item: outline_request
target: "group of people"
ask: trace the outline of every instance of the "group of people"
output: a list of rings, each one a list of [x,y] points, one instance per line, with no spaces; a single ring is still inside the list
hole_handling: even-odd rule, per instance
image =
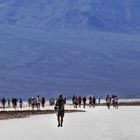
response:
[[[9,109],[12,103],[12,107],[16,109],[17,108],[18,100],[17,98],[12,98],[11,100],[9,99],[6,100],[4,97],[1,99],[2,108],[5,109],[6,105],[7,102],[8,106],[7,106]],[[23,102],[21,98],[19,100],[19,105],[22,110],[22,106]]]
[[[17,99],[19,98],[12,98],[11,100],[9,99],[5,99],[4,97],[0,100],[1,102],[2,108],[5,109],[7,107],[8,108],[13,107],[15,109],[19,106],[20,109],[24,108],[23,107],[23,99],[21,98]],[[39,109],[40,111],[40,107],[41,105],[44,109],[45,106],[45,103],[46,101],[44,97],[40,98],[38,95],[37,98],[33,97],[28,99],[28,106],[32,108],[33,111],[36,107],[38,111]],[[6,105],[7,103],[7,106]]]
[[[50,105],[55,105],[54,109],[57,111],[57,117],[58,123],[58,127],[62,127],[63,125],[64,110],[64,106],[66,103],[66,98],[64,98],[63,99],[62,94],[56,99],[57,100],[53,99],[53,104]],[[39,94],[36,98],[34,97],[28,99],[28,106],[32,108],[33,111],[36,106],[37,110],[40,110],[40,106],[45,107],[45,105],[46,101],[44,97],[42,97],[40,98]],[[11,103],[12,103],[12,107],[16,109],[19,102],[19,106],[22,110],[23,102],[23,101],[20,97],[19,101],[17,98],[12,98],[11,100],[9,99],[7,100],[3,97],[0,101],[1,101],[2,107],[4,110],[6,106],[6,102],[8,103],[8,107],[11,107]]]
[[[57,115],[58,127],[62,127],[63,125],[64,111],[65,113],[64,109],[65,111],[64,107],[65,103],[64,97],[63,99],[62,95],[61,93],[56,101],[55,107],[53,108],[57,111]],[[72,102],[74,106],[74,108],[77,108],[78,105],[80,108],[83,101],[83,107],[85,108],[86,103],[87,99],[86,97],[76,96],[74,95],[72,98]],[[117,95],[112,95],[112,96],[111,98],[108,94],[106,97],[106,103],[109,110],[110,108],[111,102],[113,106],[114,107],[118,109],[118,99]],[[91,95],[88,99],[89,101],[89,107],[95,107],[96,102],[97,104],[95,96],[92,97]],[[100,104],[101,99],[99,97],[98,104]]]
[[[89,106],[90,107],[95,107],[96,103],[97,105],[97,100],[95,96],[91,97],[93,96],[89,96],[89,98],[85,97],[84,95],[83,99],[81,96],[77,96],[73,95],[72,100],[72,102],[74,106],[74,108],[77,108],[79,106],[80,109],[82,104],[83,104],[83,107],[84,109],[87,103]],[[98,100],[98,104],[100,104],[100,99],[101,101],[100,97]]]
[[[49,100],[49,103],[51,106],[54,105],[54,108],[57,113],[58,128],[63,126],[63,121],[65,110],[66,98],[63,98],[62,94],[61,94],[55,99],[53,98]],[[77,96],[73,95],[72,100],[72,102],[74,106],[74,108],[81,107],[82,104],[84,109],[87,104],[88,104],[90,108],[95,106],[97,104],[99,105],[101,100],[102,99],[98,98],[98,103],[95,96],[89,96],[89,98],[85,97],[84,95],[83,99],[81,96]],[[28,106],[32,108],[33,111],[36,107],[38,109],[36,110],[40,110],[41,105],[44,109],[46,101],[44,97],[40,97],[39,94],[36,98],[34,97],[28,99]],[[17,98],[12,98],[12,100],[3,98],[1,99],[1,103],[4,110],[5,108],[6,101],[8,103],[8,107],[10,107],[12,102],[12,107],[16,109],[17,107],[18,102],[19,104],[19,106],[22,110],[23,102],[23,101],[20,97],[19,101]],[[111,104],[112,104],[114,108],[118,109],[118,99],[117,95],[113,95],[111,96],[107,95],[105,99],[106,103],[108,109],[110,109]]]
[[[81,96],[77,96],[73,95],[72,102],[74,106],[74,108],[77,108],[79,106],[80,109],[81,107],[82,102],[83,102],[83,106],[85,109],[87,99],[85,98],[87,97],[83,97],[83,99]]]
[[[112,103],[112,106],[116,109],[118,109],[118,99],[117,95],[114,95],[114,94],[111,96],[110,97],[107,93],[106,100],[107,107],[109,110]]]
[[[89,107],[90,108],[95,108],[96,105],[100,105],[101,103],[101,99],[99,96],[98,101],[95,96],[89,96],[88,98],[84,96],[83,99],[81,96],[77,96],[73,95],[72,99],[72,103],[75,109],[76,108],[79,107],[80,109],[82,104],[84,109],[87,104]],[[108,93],[105,99],[106,103],[108,109],[110,109],[111,104],[115,109],[118,109],[118,99],[117,95],[114,95],[114,94],[111,96],[109,96]]]
[[[41,105],[44,109],[46,101],[44,97],[39,98],[41,97],[38,95],[37,97],[33,97],[28,99],[28,106],[33,108],[32,109],[33,111],[36,107],[37,110],[40,110]]]
[[[49,105],[51,106],[55,105],[55,98],[50,98],[49,101]]]
[[[72,99],[72,103],[74,107],[75,108],[79,107],[80,109],[82,104],[84,109],[85,108],[87,104],[90,108],[94,107],[93,108],[97,105],[100,105],[101,101],[101,98],[96,99],[96,97],[94,96],[88,96],[90,97],[83,96],[85,97],[77,96],[73,95]],[[35,109],[40,110],[40,107],[43,107],[44,109],[46,101],[45,97],[40,97],[38,94],[37,97],[33,97],[28,99],[28,106],[32,108],[33,111]],[[23,102],[22,98],[18,99],[17,98],[7,99],[7,101],[4,97],[0,100],[1,102],[2,108],[5,109],[6,105],[7,102],[7,107],[11,107],[12,106],[15,110],[17,107],[19,103],[20,110],[21,109],[23,108]],[[117,95],[115,95],[109,96],[108,93],[105,99],[106,103],[108,109],[110,109],[111,104],[114,108],[118,109],[118,99]],[[56,104],[57,98],[56,99],[54,98],[50,98],[49,100],[49,104],[50,106],[54,106]],[[64,104],[66,104],[66,98],[62,99],[64,100]]]

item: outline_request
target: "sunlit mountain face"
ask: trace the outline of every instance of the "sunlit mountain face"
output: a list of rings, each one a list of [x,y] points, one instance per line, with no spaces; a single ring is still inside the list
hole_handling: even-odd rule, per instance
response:
[[[136,0],[108,0],[106,1],[98,0],[31,0],[0,0],[0,96],[13,97],[13,96],[24,97],[38,95],[49,97],[55,96],[60,92],[66,96],[79,95],[91,95],[104,96],[107,94],[117,94],[121,97],[140,97],[140,76],[140,39],[139,35],[140,19],[140,1]]]

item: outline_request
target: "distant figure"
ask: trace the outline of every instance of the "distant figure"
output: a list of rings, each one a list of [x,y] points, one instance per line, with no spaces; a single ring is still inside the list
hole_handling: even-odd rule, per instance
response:
[[[106,97],[107,108],[110,109],[111,99],[108,94]]]
[[[62,127],[63,125],[64,111],[64,100],[62,94],[60,94],[56,102],[55,107],[56,112],[57,110],[57,115],[58,127]]]
[[[17,108],[17,104],[18,100],[17,98],[14,99],[15,105],[15,110]]]
[[[90,95],[89,100],[89,107],[92,107],[93,103],[93,99]]]
[[[31,101],[32,110],[34,110],[35,105],[36,101],[37,100],[33,97],[32,96]]]
[[[42,107],[44,108],[45,106],[45,102],[46,102],[44,97],[42,97],[41,102]]]
[[[28,101],[28,106],[31,107],[31,100],[33,99],[29,98]]]
[[[3,99],[1,101],[3,109],[5,109],[6,100],[3,96]]]
[[[17,98],[12,98],[12,105],[15,110],[17,107]]]
[[[23,103],[22,99],[20,97],[19,101],[20,109],[22,109]]]
[[[82,101],[81,96],[78,97],[78,103],[80,109],[81,107],[81,99]]]
[[[74,108],[77,108],[78,103],[78,99],[79,98],[75,97],[73,103],[74,101]]]
[[[86,97],[83,97],[83,108],[85,108],[86,104],[86,99],[87,101]]]
[[[96,97],[94,95],[93,100],[93,106],[95,109],[96,101]]]
[[[118,109],[118,99],[117,94],[114,98],[114,105],[115,109]]]
[[[14,99],[13,97],[12,100],[12,107],[15,108]]]
[[[76,99],[75,95],[73,95],[72,99],[72,103],[74,106],[75,97]]]
[[[50,98],[49,101],[49,105],[52,106],[55,104],[55,99],[54,98]]]
[[[38,94],[36,101],[37,110],[41,110],[40,109],[41,100]]]
[[[99,97],[98,102],[99,106],[101,102],[101,98]]]
[[[10,99],[6,100],[8,101],[8,108],[10,108]]]
[[[112,104],[114,108],[115,106],[115,95],[113,93],[112,98]]]

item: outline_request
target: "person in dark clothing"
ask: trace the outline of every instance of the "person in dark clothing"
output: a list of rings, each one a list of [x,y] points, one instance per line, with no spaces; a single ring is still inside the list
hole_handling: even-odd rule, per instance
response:
[[[75,97],[76,99],[75,95],[73,95],[72,100],[73,105],[74,105]]]
[[[110,109],[111,99],[107,93],[106,99],[107,107],[109,109]]]
[[[93,103],[93,99],[90,95],[89,100],[89,107],[92,107]]]
[[[1,101],[3,109],[5,109],[6,100],[3,96],[3,99]]]
[[[81,96],[78,97],[78,103],[80,109],[81,107],[81,99],[82,101]]]
[[[28,106],[31,107],[31,98],[29,98],[28,101]]]
[[[58,127],[62,127],[63,125],[64,111],[64,100],[62,95],[61,93],[57,99],[55,106],[55,110],[57,111],[57,115]]]
[[[96,97],[94,95],[93,100],[93,106],[95,109],[96,101]]]
[[[86,105],[86,100],[87,100],[85,96],[83,99],[83,105],[84,109]]]
[[[16,97],[14,100],[15,106],[15,110],[17,107],[17,103],[18,101]]]
[[[12,98],[12,105],[15,110],[17,106],[17,98]]]
[[[20,97],[19,101],[20,109],[22,109],[23,103],[22,99]]]
[[[44,108],[45,106],[45,102],[46,102],[44,97],[42,97],[41,102],[42,107]]]

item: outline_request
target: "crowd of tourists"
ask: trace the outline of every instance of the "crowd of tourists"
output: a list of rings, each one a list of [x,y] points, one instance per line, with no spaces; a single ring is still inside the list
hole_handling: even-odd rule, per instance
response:
[[[21,110],[23,107],[23,105],[25,102],[24,103],[22,98],[17,99],[19,98],[12,98],[11,100],[9,99],[5,99],[4,97],[0,100],[1,106],[0,107],[3,108],[3,109],[13,107],[11,108],[17,109],[18,106]],[[41,97],[39,95],[36,97],[29,98],[27,102],[28,102],[28,108],[29,107],[31,107],[33,111],[36,107],[37,110],[40,110],[40,107],[43,107],[44,109],[46,101],[44,97],[39,98]],[[27,105],[25,105],[26,106],[27,108]]]
[[[97,100],[95,96],[92,97],[91,95],[89,98],[86,98],[84,95],[83,99],[81,96],[77,96],[73,95],[72,99],[72,103],[74,106],[74,108],[78,108],[77,107],[81,108],[81,104],[83,104],[84,109],[85,108],[87,104],[86,102],[88,101],[88,105],[90,108],[95,107],[96,104],[100,105],[101,100],[99,97],[98,102],[97,104]],[[61,93],[56,101],[54,109],[57,111],[57,115],[58,127],[62,127],[63,125],[64,116],[65,110],[64,112],[65,108],[64,106],[66,102],[66,101],[63,97]],[[111,96],[107,95],[105,99],[106,103],[108,109],[110,109],[110,107],[111,103],[113,106],[114,107],[117,109],[118,109],[118,99],[117,95],[113,95]]]
[[[72,100],[72,101],[74,108],[75,108],[79,107],[80,109],[82,104],[84,109],[86,106],[89,106],[89,108],[95,108],[96,105],[100,105],[101,104],[101,100],[100,96],[98,99],[94,96],[88,96],[90,97],[83,96],[85,97],[77,96],[73,95]],[[118,109],[118,99],[117,95],[114,95],[114,94],[111,96],[109,96],[108,93],[105,99],[106,104],[108,109],[110,109],[111,104],[114,108]]]
[[[61,93],[56,99],[54,98],[50,98],[48,101],[48,102],[50,106],[54,106],[54,109],[57,113],[57,117],[58,125],[56,126],[61,127],[63,126],[63,121],[65,110],[66,98],[63,97]],[[73,95],[72,99],[72,103],[75,109],[76,108],[81,108],[82,104],[84,109],[87,106],[89,106],[89,108],[95,108],[96,105],[100,105],[101,103],[101,98],[98,98],[98,99],[94,96],[88,96],[90,97],[83,96],[85,97],[77,96]],[[1,106],[3,109],[13,107],[15,110],[17,107],[18,106],[21,110],[23,107],[23,102],[22,98],[16,99],[18,98],[7,99],[7,101],[4,97],[0,100],[1,102]],[[37,109],[35,110],[40,110],[40,109],[45,107],[46,101],[45,97],[40,97],[38,94],[37,97],[33,97],[28,99],[28,108],[29,106],[32,110]],[[117,95],[113,95],[111,96],[107,95],[105,99],[107,107],[109,110],[111,105],[115,108],[118,109],[118,99]],[[7,102],[7,107],[6,105]],[[26,106],[27,108],[27,103]]]
[[[78,108],[77,107],[81,108],[82,103],[84,108],[85,108],[88,103],[89,107],[95,107],[95,106],[97,102],[96,103],[97,100],[95,96],[91,97],[93,96],[89,96],[89,98],[85,97],[84,95],[83,99],[81,96],[77,96],[73,95],[72,100],[72,102],[74,106],[74,108]],[[100,99],[99,97],[98,102],[100,105]]]
[[[107,107],[109,110],[111,105],[116,109],[118,109],[118,99],[117,95],[114,95],[114,94],[111,96],[110,97],[107,93],[106,100]]]
[[[28,99],[28,106],[32,108],[33,111],[36,107],[37,110],[40,110],[40,107],[44,107],[43,108],[45,107],[45,103],[46,103],[45,97],[41,97],[38,95],[37,97],[33,97]]]
[[[81,108],[82,105],[84,109],[87,106],[89,106],[89,108],[95,108],[96,105],[100,105],[101,103],[101,98],[96,98],[95,96],[91,96],[87,97],[86,96],[82,97],[83,96],[77,96],[73,95],[72,99],[72,103],[74,108]],[[23,108],[23,103],[24,105],[25,103],[22,98],[12,98],[11,100],[9,99],[5,99],[4,97],[0,100],[1,103],[0,107],[4,109],[7,108],[13,107],[15,110],[18,106],[21,110]],[[32,110],[37,109],[35,110],[40,110],[41,107],[44,108],[46,103],[46,101],[45,97],[40,97],[38,94],[36,97],[32,97],[27,100],[28,104],[28,107],[30,107]],[[110,109],[111,104],[114,108],[118,109],[118,99],[117,95],[113,95],[111,96],[107,95],[105,99],[106,103],[108,109]],[[55,98],[50,98],[49,100],[48,98],[48,103],[50,106],[54,106],[56,103],[57,99]],[[64,104],[66,104],[66,98],[62,99],[64,100]],[[27,104],[25,105],[24,106],[27,106]]]

